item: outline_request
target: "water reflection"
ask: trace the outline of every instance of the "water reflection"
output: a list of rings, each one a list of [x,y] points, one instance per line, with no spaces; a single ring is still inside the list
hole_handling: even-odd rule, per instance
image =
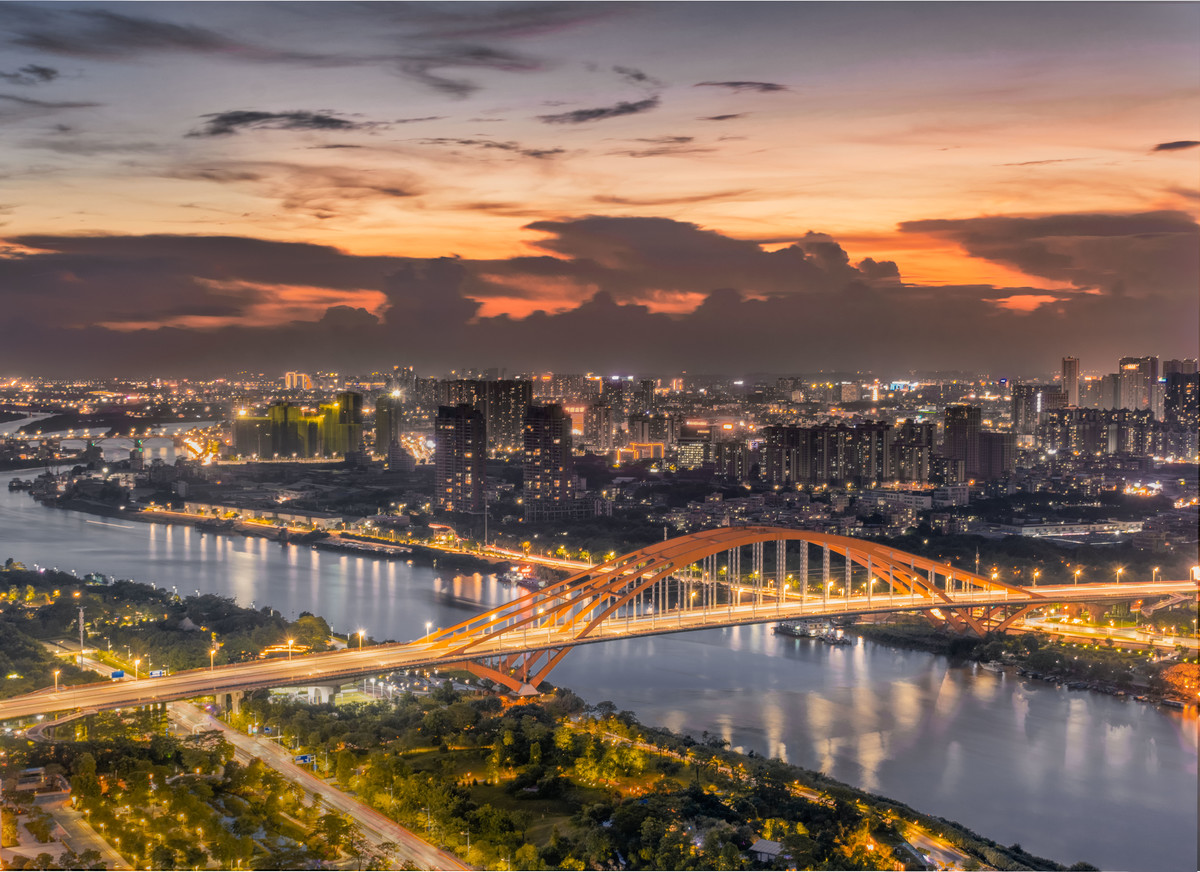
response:
[[[1083,858],[1106,869],[1187,870],[1196,868],[1197,721],[1151,707],[960,666],[931,655],[862,644],[842,648],[771,634],[769,624],[585,645],[565,659],[552,678],[592,702],[608,699],[645,721],[698,737],[706,730],[738,747],[773,755],[956,820],[988,836],[1069,863]],[[0,529],[7,558],[145,580],[187,595],[195,589],[233,597],[243,605],[272,606],[290,618],[307,611],[323,615],[340,631],[365,630],[374,639],[415,639],[424,635],[426,620],[445,628],[520,593],[487,575],[454,576],[441,570],[320,552],[304,547],[201,533],[191,528],[125,523],[106,526],[87,516],[40,507],[23,494],[0,491]]]

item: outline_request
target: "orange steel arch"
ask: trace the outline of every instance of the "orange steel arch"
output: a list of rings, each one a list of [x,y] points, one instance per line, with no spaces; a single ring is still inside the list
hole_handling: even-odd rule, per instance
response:
[[[764,572],[757,573],[754,587],[743,587],[740,570],[740,548],[754,546],[758,567],[763,567],[763,545],[769,542],[814,545],[822,548],[822,587],[826,598],[832,573],[825,575],[825,553],[840,556],[845,577],[855,566],[869,569],[870,578],[885,581],[890,592],[920,598],[922,604],[910,606],[938,620],[982,634],[987,631],[990,612],[980,620],[954,595],[965,592],[1014,593],[1026,600],[1041,598],[1035,592],[863,539],[793,529],[762,526],[739,526],[708,530],[664,541],[607,561],[427,637],[427,642],[468,659],[474,648],[506,639],[514,640],[515,651],[486,663],[464,659],[463,666],[517,690],[529,691],[544,679],[570,648],[591,638],[606,621],[621,613],[627,622],[639,599],[657,593],[660,605],[669,602],[668,592],[656,586],[700,562],[724,552],[737,552],[738,579],[734,580],[706,576],[700,583],[728,590],[730,601],[736,589],[740,606],[742,594],[750,590],[758,603],[768,599],[780,607],[806,602],[807,578],[798,599],[789,593],[778,563],[774,585],[765,584]],[[688,604],[679,594],[676,608],[656,613],[664,619],[686,613]],[[540,650],[530,650],[528,632],[546,633],[547,644]],[[684,582],[675,581],[677,595]],[[718,597],[713,593],[714,613]],[[766,614],[757,621],[772,620]]]

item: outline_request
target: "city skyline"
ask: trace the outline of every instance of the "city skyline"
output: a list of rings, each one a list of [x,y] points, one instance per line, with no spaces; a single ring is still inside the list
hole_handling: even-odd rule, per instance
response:
[[[461,365],[525,369],[730,372],[964,368],[1022,376],[1056,369],[1064,353],[1080,358],[1081,372],[1104,371],[1122,355],[1197,356],[1197,103],[1196,6],[1181,4],[303,4],[12,4],[0,6],[0,107],[8,159],[0,255],[6,373],[127,375],[336,368],[369,371],[405,359],[432,371]]]

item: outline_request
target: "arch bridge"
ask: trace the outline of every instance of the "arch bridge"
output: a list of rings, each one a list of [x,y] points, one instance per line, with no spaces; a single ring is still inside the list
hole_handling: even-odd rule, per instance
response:
[[[427,637],[426,642],[465,659],[453,664],[520,692],[531,693],[574,646],[599,640],[777,620],[912,611],[925,615],[932,623],[979,635],[1002,631],[1031,610],[1054,603],[1116,601],[1154,595],[1149,588],[1133,583],[1022,587],[863,539],[784,528],[760,526],[739,526],[709,530],[664,541],[613,559]],[[1183,590],[1194,597],[1197,587],[1184,582]]]
[[[715,529],[667,540],[605,562],[457,624],[410,642],[308,655],[290,660],[269,660],[190,670],[165,677],[48,689],[0,702],[0,720],[76,708],[106,709],[201,696],[230,694],[262,688],[299,685],[327,691],[360,677],[393,670],[436,667],[465,669],[521,694],[532,694],[573,647],[609,640],[772,621],[903,612],[919,612],[935,623],[978,634],[1003,630],[1032,609],[1068,602],[1114,602],[1162,597],[1197,597],[1197,580],[1017,586],[867,540],[784,528],[742,526]]]

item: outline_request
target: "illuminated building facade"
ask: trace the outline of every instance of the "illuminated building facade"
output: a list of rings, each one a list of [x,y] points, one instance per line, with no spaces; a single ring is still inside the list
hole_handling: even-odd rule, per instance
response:
[[[1055,386],[1030,384],[1031,385],[1014,385],[1012,389],[1012,431],[1020,436],[1031,436],[1036,434],[1039,420],[1046,411],[1065,407],[1067,403],[1067,395],[1063,389]]]
[[[446,383],[447,401],[450,405],[467,404],[484,414],[488,436],[488,448],[491,452],[514,453],[522,447],[524,417],[526,409],[533,402],[533,383],[525,380],[488,380],[464,379]]]
[[[487,441],[485,419],[482,413],[467,404],[439,407],[435,425],[435,502],[438,508],[451,512],[479,513],[484,511],[485,503]]]
[[[556,520],[575,516],[578,511],[572,447],[571,420],[560,404],[528,406],[524,419],[523,438],[524,508],[526,521]]]

